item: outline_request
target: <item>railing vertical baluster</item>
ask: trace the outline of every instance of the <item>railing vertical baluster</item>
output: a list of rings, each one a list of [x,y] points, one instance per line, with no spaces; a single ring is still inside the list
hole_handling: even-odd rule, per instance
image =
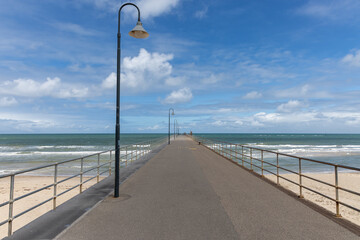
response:
[[[53,188],[54,186],[53,193],[53,210],[57,209],[56,208],[57,192],[57,182],[58,168],[58,164],[56,163],[54,167],[55,167],[54,170],[54,184]]]
[[[276,157],[277,163],[277,184],[279,184],[279,155],[277,152],[277,159]]]
[[[302,187],[303,189],[302,180],[302,165],[301,158],[299,158],[299,198],[304,198],[303,194],[302,193]]]
[[[100,154],[96,154],[98,155],[97,164],[97,182],[99,182],[100,172]]]
[[[242,146],[242,165],[244,168],[244,146]]]
[[[336,217],[341,217],[339,206],[339,196],[338,181],[338,167],[339,166],[335,165],[335,183],[336,199]]]
[[[80,193],[82,193],[83,179],[83,158],[81,158],[81,165],[80,180]]]
[[[232,160],[232,144],[228,144],[229,148],[228,153],[229,159]]]
[[[252,152],[252,148],[250,148],[250,159],[251,169],[249,170],[253,171],[253,161]]]
[[[15,175],[11,175],[10,182],[10,188],[9,205],[9,210],[8,227],[8,236],[10,236],[12,235],[13,211],[14,192],[14,183]]]
[[[262,173],[261,171],[261,176],[264,177],[264,170],[263,163],[264,165],[263,154],[263,150],[261,150],[261,169]]]

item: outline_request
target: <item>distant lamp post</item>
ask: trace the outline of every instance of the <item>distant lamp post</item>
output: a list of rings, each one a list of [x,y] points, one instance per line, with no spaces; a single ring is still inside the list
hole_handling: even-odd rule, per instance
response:
[[[168,144],[170,144],[170,112],[172,109],[172,111],[171,115],[175,115],[174,110],[173,108],[169,108],[169,118],[168,133]]]
[[[179,135],[179,127],[177,119],[176,121],[175,119],[176,123],[176,135]]]
[[[117,45],[117,78],[116,101],[116,123],[115,146],[115,183],[114,196],[115,198],[119,197],[119,191],[120,169],[120,125],[119,121],[120,115],[120,80],[121,58],[120,41],[121,37],[120,30],[120,17],[122,8],[128,5],[132,5],[137,9],[138,13],[138,20],[136,26],[129,33],[129,35],[135,38],[146,38],[150,35],[146,31],[142,26],[140,19],[140,10],[135,4],[131,3],[124,3],[120,8],[118,14],[118,22]]]

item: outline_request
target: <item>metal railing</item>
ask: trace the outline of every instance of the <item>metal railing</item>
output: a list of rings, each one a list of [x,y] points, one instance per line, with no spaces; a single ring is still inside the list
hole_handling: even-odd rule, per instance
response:
[[[212,140],[195,136],[192,138],[209,149],[228,159],[233,161],[245,168],[251,171],[257,170],[256,173],[264,177],[264,172],[276,176],[276,184],[279,185],[280,178],[297,186],[298,186],[298,194],[299,198],[304,198],[303,189],[310,191],[336,203],[335,216],[337,217],[341,217],[340,210],[340,205],[344,206],[360,213],[360,210],[357,206],[351,205],[340,200],[339,190],[360,197],[360,192],[358,192],[354,189],[349,189],[339,185],[339,170],[352,171],[360,173],[360,168],[353,167],[325,162],[302,157],[300,157],[268,150],[252,147],[245,145],[237,144],[216,140]],[[305,162],[325,165],[333,169],[334,177],[334,184],[324,181],[308,175],[304,174],[303,167]],[[308,179],[327,186],[333,188],[335,197],[329,196],[303,184],[303,179]],[[296,162],[296,169],[290,169],[280,165],[280,157],[287,157],[287,162],[291,161],[294,165],[294,159]],[[298,176],[298,181],[292,180],[279,173],[280,171],[287,172]],[[265,158],[264,154],[270,155]]]
[[[108,172],[107,177],[112,175],[111,174],[115,160],[115,149],[114,149],[78,158],[63,161],[23,170],[7,174],[0,175],[0,180],[2,179],[9,178],[10,183],[9,194],[9,200],[0,204],[0,208],[8,206],[8,218],[0,223],[0,227],[7,223],[8,225],[8,236],[11,236],[13,232],[13,221],[23,215],[51,201],[53,202],[52,207],[54,211],[57,207],[57,198],[65,194],[74,189],[79,188],[79,193],[83,193],[83,185],[88,182],[96,178],[96,183],[100,182],[100,177]],[[47,185],[26,194],[14,198],[15,180],[16,176],[23,174],[30,174],[35,171],[44,169],[53,168],[53,183]],[[146,141],[127,145],[120,147],[120,161],[121,167],[126,167],[131,163],[155,149],[161,145],[167,142],[167,136]],[[51,197],[25,210],[14,215],[14,203],[20,200],[50,188],[53,188],[53,193]],[[77,163],[77,167],[73,165],[69,167],[72,169],[76,167],[80,168],[79,172],[71,176],[65,175],[66,178],[59,180],[59,167],[69,163]],[[58,185],[74,178],[79,178],[79,183],[61,192],[58,192]],[[86,170],[84,164],[91,164]],[[96,174],[91,174],[94,170]],[[87,179],[83,180],[85,176]]]

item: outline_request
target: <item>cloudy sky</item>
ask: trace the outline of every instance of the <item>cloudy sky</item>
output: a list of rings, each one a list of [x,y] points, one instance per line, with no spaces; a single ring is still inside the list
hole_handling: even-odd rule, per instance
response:
[[[132,133],[167,132],[168,108],[173,107],[182,131],[208,132],[256,133],[360,133],[360,14],[360,0],[251,0],[133,0],[141,9],[143,26],[151,35],[146,39],[134,39],[127,34],[136,24],[136,13],[134,7],[128,6],[123,9],[121,21],[122,43],[121,103],[121,131]],[[114,133],[117,12],[120,5],[125,2],[110,0],[26,0],[0,0],[0,133]]]

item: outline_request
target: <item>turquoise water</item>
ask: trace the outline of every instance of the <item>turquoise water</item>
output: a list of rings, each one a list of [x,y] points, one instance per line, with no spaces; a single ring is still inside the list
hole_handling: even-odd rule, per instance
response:
[[[360,134],[196,134],[196,136],[233,143],[241,144],[268,150],[272,150],[278,152],[287,154],[326,162],[336,164],[360,168]],[[332,172],[334,167],[303,161],[303,170],[309,172]],[[298,167],[298,159],[292,158],[280,157],[280,164],[285,167],[297,171]],[[268,159],[271,163],[275,163],[271,154],[266,154],[264,157]],[[255,157],[259,157],[259,153],[255,153]]]
[[[113,149],[115,142],[113,134],[0,134],[0,174],[9,173],[15,171],[51,163],[59,162],[64,160],[73,159],[96,153]],[[130,145],[142,142],[167,136],[164,134],[122,134],[120,140],[121,145]]]

